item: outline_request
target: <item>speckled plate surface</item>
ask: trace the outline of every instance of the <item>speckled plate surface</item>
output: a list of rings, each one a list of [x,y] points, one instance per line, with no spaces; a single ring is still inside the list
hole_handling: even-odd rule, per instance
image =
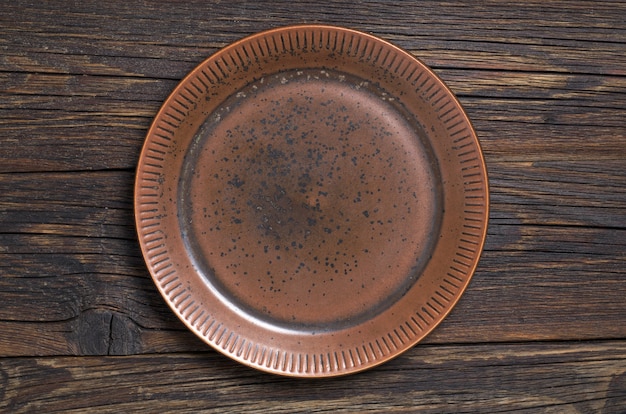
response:
[[[135,193],[136,223],[143,254],[151,274],[163,297],[188,328],[217,350],[242,363],[266,371],[291,376],[318,377],[348,374],[378,365],[408,349],[430,332],[450,311],[466,287],[476,267],[485,238],[488,213],[488,190],[485,164],[473,128],[455,97],[430,70],[408,53],[374,36],[342,28],[314,25],[281,28],[251,36],[222,49],[191,72],[164,103],[148,133],[138,166]]]

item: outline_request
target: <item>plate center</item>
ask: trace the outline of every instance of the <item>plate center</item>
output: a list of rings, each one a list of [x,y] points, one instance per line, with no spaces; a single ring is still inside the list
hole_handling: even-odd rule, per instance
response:
[[[441,208],[438,171],[421,129],[394,99],[375,85],[339,72],[313,69],[280,73],[260,79],[229,98],[210,115],[190,146],[179,186],[178,212],[186,243],[195,263],[212,288],[217,290],[225,300],[252,317],[295,329],[334,329],[360,322],[386,309],[413,285],[432,250],[439,228]]]

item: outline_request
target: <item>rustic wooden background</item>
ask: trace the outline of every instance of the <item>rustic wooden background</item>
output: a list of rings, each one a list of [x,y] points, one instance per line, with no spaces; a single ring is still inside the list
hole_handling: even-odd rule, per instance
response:
[[[559,412],[626,413],[626,2],[479,1],[462,3],[359,1],[316,3],[298,0],[148,2],[94,1],[2,1],[0,16],[0,408],[4,412],[262,412]],[[412,52],[435,70],[459,97],[480,136],[490,176],[492,208],[487,242],[481,262],[467,293],[443,324],[423,342],[388,364],[360,374],[328,380],[293,380],[256,372],[215,353],[188,332],[169,310],[153,285],[140,254],[133,224],[133,179],[139,152],[149,124],[165,98],[185,74],[222,46],[260,30],[293,23],[323,23],[341,25],[373,33]]]

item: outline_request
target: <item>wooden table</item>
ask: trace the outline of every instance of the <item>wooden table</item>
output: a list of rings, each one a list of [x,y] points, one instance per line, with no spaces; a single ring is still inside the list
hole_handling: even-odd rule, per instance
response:
[[[626,412],[626,3],[524,1],[490,1],[440,4],[436,2],[286,2],[233,0],[209,2],[3,2],[0,18],[0,382],[0,409],[4,412],[312,412],[600,412]],[[224,45],[265,28],[296,23],[329,23],[369,32],[403,47],[432,67],[457,95],[473,121],[484,150],[490,178],[492,208],[487,243],[476,276],[452,314],[425,340],[395,360],[361,374],[326,380],[294,380],[257,372],[214,352],[184,328],[158,294],[140,254],[133,221],[133,176],[147,128],[164,99],[187,72]]]

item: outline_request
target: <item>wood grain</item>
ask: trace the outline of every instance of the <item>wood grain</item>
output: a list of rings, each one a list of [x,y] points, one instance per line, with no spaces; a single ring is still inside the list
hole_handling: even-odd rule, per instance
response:
[[[626,2],[501,2],[328,2],[322,6],[307,2],[192,1],[172,5],[164,2],[4,2],[0,22],[0,358],[0,412],[234,411],[249,412],[505,412],[626,412],[626,267]],[[156,291],[139,252],[133,221],[133,183],[136,164],[147,129],[161,104],[183,76],[212,53],[229,43],[268,27],[301,23],[337,24],[372,33],[406,49],[435,70],[462,102],[480,138],[489,172],[492,209],[486,247],[471,285],[449,317],[422,343],[390,363],[356,376],[322,382],[296,381],[258,374],[210,351],[177,320]]]
[[[0,410],[15,413],[46,411],[72,413],[85,411],[102,413],[167,411],[220,413],[225,412],[263,413],[338,412],[406,413],[421,412],[537,412],[558,413],[617,412],[626,405],[626,347],[621,341],[604,343],[483,345],[420,347],[382,366],[358,375],[328,380],[294,380],[256,373],[215,353],[155,355],[123,357],[12,358],[0,361],[1,400]]]

